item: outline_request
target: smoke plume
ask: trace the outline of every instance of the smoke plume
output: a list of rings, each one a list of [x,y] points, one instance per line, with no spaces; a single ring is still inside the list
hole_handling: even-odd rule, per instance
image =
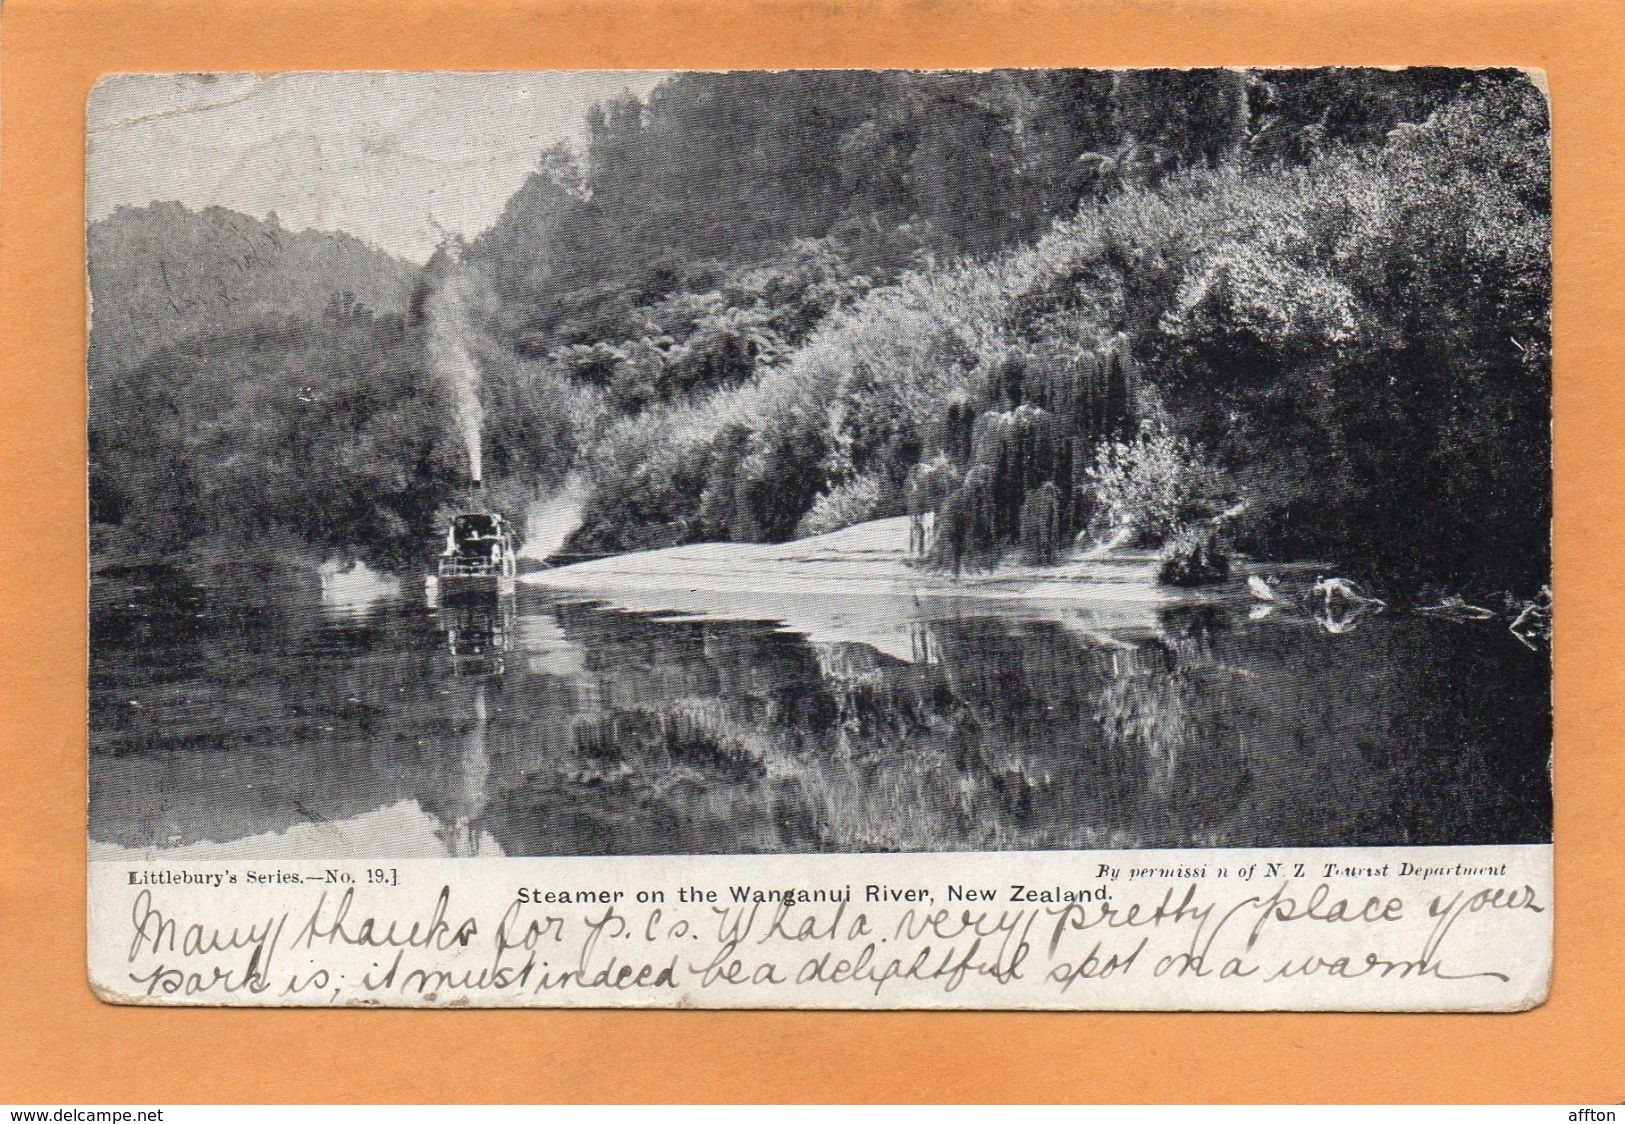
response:
[[[424,307],[428,330],[429,359],[451,394],[457,426],[467,454],[471,481],[481,484],[483,476],[482,434],[484,421],[480,393],[480,369],[472,341],[476,338],[481,291],[477,276],[463,263],[460,247],[451,241],[441,247],[446,259]]]

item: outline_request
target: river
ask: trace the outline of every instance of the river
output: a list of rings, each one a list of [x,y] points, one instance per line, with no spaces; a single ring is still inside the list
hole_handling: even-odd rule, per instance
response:
[[[99,575],[91,586],[90,831],[92,857],[398,858],[439,856],[1515,843],[1551,839],[1549,654],[1520,645],[1499,622],[1457,622],[1389,611],[1334,630],[1308,612],[1266,612],[1242,596],[1156,610],[1130,626],[1101,628],[1062,608],[946,601],[917,611],[890,644],[838,638],[779,619],[716,619],[620,609],[577,595],[524,586],[515,595],[434,607],[418,581],[361,574],[266,572],[209,585],[170,568]]]

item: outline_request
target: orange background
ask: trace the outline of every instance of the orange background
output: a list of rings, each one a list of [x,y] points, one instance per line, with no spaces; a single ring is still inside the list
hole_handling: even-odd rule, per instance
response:
[[[1395,0],[1345,3],[1265,0],[1039,2],[647,0],[391,0],[8,0],[0,17],[0,603],[0,1102],[53,1103],[814,1100],[1622,1102],[1625,1098],[1625,1006],[1619,981],[1625,926],[1618,843],[1625,823],[1618,717],[1622,666],[1621,497],[1621,267],[1621,0]],[[100,1005],[84,983],[84,884],[86,761],[82,212],[85,95],[98,75],[112,71],[346,69],[702,68],[816,66],[1423,64],[1544,67],[1553,97],[1556,210],[1557,959],[1551,1001],[1536,1011],[1510,1016],[580,1012],[172,1011]]]

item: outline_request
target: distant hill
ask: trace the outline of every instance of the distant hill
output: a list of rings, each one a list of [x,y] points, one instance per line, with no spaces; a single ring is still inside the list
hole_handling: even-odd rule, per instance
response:
[[[348,234],[286,230],[273,215],[261,220],[216,206],[195,212],[175,202],[158,202],[139,208],[123,207],[88,227],[88,258],[93,305],[90,362],[91,372],[128,370],[156,351],[200,334],[218,334],[259,322],[296,316],[314,318],[347,293],[359,304],[378,313],[404,313],[419,267],[371,247]]]

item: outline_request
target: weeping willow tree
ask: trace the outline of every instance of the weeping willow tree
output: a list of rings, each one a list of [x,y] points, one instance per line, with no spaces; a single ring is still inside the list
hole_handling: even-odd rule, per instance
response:
[[[961,485],[961,471],[945,453],[938,453],[934,458],[918,463],[911,471],[904,486],[905,500],[910,520],[910,555],[920,558],[925,557],[930,547],[937,515],[944,503]]]
[[[986,412],[976,421],[972,442],[972,463],[989,470],[993,491],[994,534],[1000,541],[1013,541],[1018,534],[1020,511],[1029,491],[1060,475],[1063,483],[1070,483],[1071,462],[1070,439],[1062,433],[1053,415],[1039,407],[1024,403],[1012,410]]]
[[[1061,517],[1062,513],[1061,494],[1053,481],[1047,481],[1028,493],[1020,511],[1019,536],[1023,559],[1026,563],[1037,566],[1052,565],[1059,561],[1061,545],[1066,536]]]
[[[936,530],[927,559],[932,566],[959,574],[964,570],[985,570],[997,565],[1004,544],[996,532],[996,503],[993,472],[984,465],[975,465],[965,476],[962,484],[945,499],[936,521]]]
[[[1053,565],[1092,509],[1086,475],[1096,444],[1132,433],[1139,410],[1139,377],[1126,338],[1120,335],[1098,350],[1029,360],[1013,356],[991,369],[978,396],[949,400],[933,430],[934,454],[911,473],[908,488],[912,554],[933,565],[954,570],[995,565],[1003,547],[1020,545],[1029,561]]]
[[[965,395],[955,395],[947,403],[942,411],[935,438],[937,454],[955,463],[965,463],[970,457],[973,428],[979,411],[975,404]]]
[[[1043,355],[1022,380],[1026,399],[1055,415],[1083,450],[1090,451],[1101,441],[1126,439],[1134,434],[1143,409],[1139,373],[1126,336],[1120,334],[1098,350]]]

